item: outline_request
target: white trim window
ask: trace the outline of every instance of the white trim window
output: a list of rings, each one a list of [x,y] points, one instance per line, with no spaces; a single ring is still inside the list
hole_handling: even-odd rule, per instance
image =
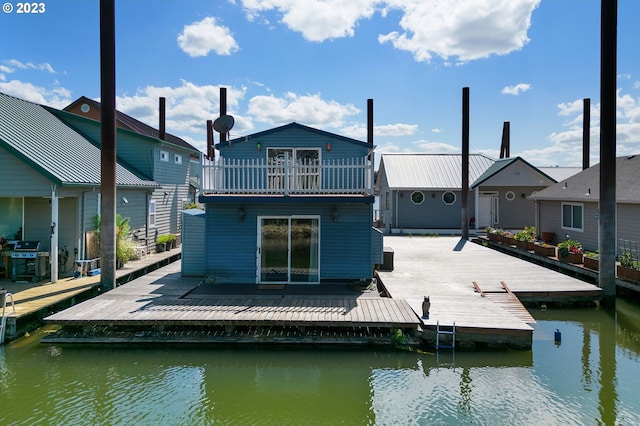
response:
[[[174,154],[174,163],[177,164],[182,164],[182,155],[178,154]]]
[[[156,226],[156,201],[154,200],[150,200],[149,204],[148,215],[148,223],[150,228]]]
[[[451,205],[455,203],[456,201],[456,195],[455,193],[451,191],[447,191],[442,194],[442,200],[445,205]]]
[[[420,191],[414,191],[411,195],[411,201],[416,205],[421,205],[424,200],[424,193]]]
[[[561,210],[562,228],[572,230],[579,231],[583,231],[584,215],[584,208],[583,204],[579,203],[574,204],[570,203],[562,203]]]
[[[169,152],[164,150],[160,150],[160,161],[167,162],[169,161]]]

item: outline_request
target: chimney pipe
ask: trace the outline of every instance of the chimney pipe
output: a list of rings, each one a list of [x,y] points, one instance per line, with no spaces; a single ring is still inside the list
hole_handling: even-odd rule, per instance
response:
[[[501,143],[500,158],[510,158],[510,122],[506,121],[503,124],[502,139]]]
[[[160,97],[159,100],[159,136],[158,134],[159,139],[164,140],[166,139],[166,101],[164,97]]]
[[[220,116],[223,116],[227,114],[227,89],[224,87],[220,87]],[[220,136],[220,143],[224,143],[227,139],[227,134],[221,131]]]
[[[215,159],[215,151],[213,146],[214,142],[213,133],[213,121],[211,120],[207,120],[206,124],[207,130],[207,135],[206,139],[207,143],[207,157],[210,161],[211,160]]]
[[[367,102],[367,143],[372,146],[373,146],[373,126],[374,128],[373,121],[373,99],[368,99]]]
[[[590,98],[584,98],[583,101],[583,166],[583,170],[584,170],[590,167]]]

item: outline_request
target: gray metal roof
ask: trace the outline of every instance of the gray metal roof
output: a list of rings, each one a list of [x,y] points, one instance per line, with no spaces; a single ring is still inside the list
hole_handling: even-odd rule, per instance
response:
[[[47,178],[60,185],[99,185],[101,181],[101,172],[100,168],[101,156],[100,150],[78,133],[66,125],[40,105],[0,93],[0,144]],[[137,176],[119,163],[116,167],[116,184],[120,186],[141,187],[156,187],[158,183]]]
[[[414,153],[412,154],[383,154],[379,170],[379,179],[384,172],[390,189],[397,189],[451,190],[460,189],[462,185],[462,154],[426,154]],[[493,164],[495,160],[481,154],[471,154],[469,158],[469,183],[473,182],[479,177]]]
[[[538,167],[539,170],[556,181],[557,182],[564,180],[582,171],[582,167]]]
[[[600,165],[597,164],[549,187],[536,193],[528,198],[535,200],[549,200],[564,201],[587,202],[598,202],[600,194],[599,189],[599,183]],[[638,182],[640,178],[640,155],[618,157],[616,161],[616,199],[618,203],[640,203],[640,186]]]

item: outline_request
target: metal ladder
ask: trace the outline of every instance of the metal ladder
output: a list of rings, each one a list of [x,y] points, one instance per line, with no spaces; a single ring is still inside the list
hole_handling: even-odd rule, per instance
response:
[[[436,331],[436,349],[455,349],[455,344],[456,326],[454,321],[452,326],[443,326],[451,329],[445,330],[441,330],[439,323],[437,320]],[[440,344],[440,336],[442,335],[451,336],[451,344]]]
[[[6,303],[7,297],[10,297],[13,312],[15,315],[15,307],[12,293],[8,292],[5,290],[0,290],[0,302],[2,305],[2,316],[0,324],[0,344],[4,344],[6,327]]]

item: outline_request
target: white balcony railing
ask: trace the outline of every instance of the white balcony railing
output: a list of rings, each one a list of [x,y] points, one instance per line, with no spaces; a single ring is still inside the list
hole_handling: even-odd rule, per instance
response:
[[[358,194],[373,195],[373,161],[366,157],[358,158],[319,161],[314,159],[290,161],[267,161],[263,159],[217,159],[213,161],[204,160],[203,167],[201,194]]]

